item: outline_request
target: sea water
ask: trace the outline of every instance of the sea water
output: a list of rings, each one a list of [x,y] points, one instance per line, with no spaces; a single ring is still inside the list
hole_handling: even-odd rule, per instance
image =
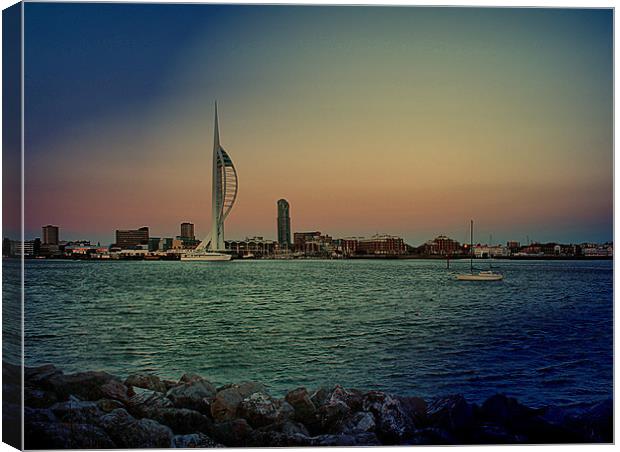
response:
[[[373,389],[427,398],[458,393],[477,403],[500,391],[533,406],[581,404],[611,397],[613,362],[613,263],[609,261],[495,261],[494,267],[506,275],[502,282],[462,282],[454,280],[455,273],[469,270],[469,261],[452,261],[450,270],[442,260],[255,260],[224,262],[27,260],[25,264],[25,356],[28,367],[51,362],[66,371],[105,370],[122,377],[134,372],[153,372],[164,378],[178,379],[183,372],[197,372],[218,385],[251,380],[263,382],[274,396],[300,386],[312,388],[335,384],[367,390]],[[7,265],[20,265],[16,259]],[[483,270],[488,264],[476,263]]]

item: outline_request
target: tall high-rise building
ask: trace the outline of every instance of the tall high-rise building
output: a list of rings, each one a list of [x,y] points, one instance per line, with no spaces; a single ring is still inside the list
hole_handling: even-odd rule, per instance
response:
[[[142,245],[149,245],[149,227],[142,227],[136,230],[116,230],[116,246],[123,248],[128,248],[137,246]]]
[[[291,237],[290,214],[290,206],[287,200],[283,199],[277,200],[277,209],[278,213],[277,220],[277,232],[278,240],[280,247],[288,249],[291,244]]]
[[[50,245],[58,245],[59,241],[59,226],[48,225],[42,227],[42,232],[43,244]]]
[[[224,230],[224,221],[229,214],[235,202],[238,190],[238,179],[236,171],[231,159],[220,143],[218,117],[217,102],[215,108],[214,143],[213,149],[212,206],[212,226],[210,239],[206,239],[201,242],[197,248],[198,250],[207,249],[210,251],[225,251]]]
[[[194,223],[184,222],[182,223],[181,224],[181,233],[180,235],[181,239],[195,239],[195,236]]]

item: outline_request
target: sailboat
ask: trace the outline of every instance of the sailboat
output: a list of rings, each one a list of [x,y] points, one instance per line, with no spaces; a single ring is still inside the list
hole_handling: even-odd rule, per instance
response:
[[[473,248],[473,219],[470,222],[470,274],[458,274],[456,277],[457,280],[464,281],[498,281],[503,279],[503,275],[499,273],[495,272],[491,270],[485,271],[480,271],[475,274],[473,270],[473,257],[474,253]]]

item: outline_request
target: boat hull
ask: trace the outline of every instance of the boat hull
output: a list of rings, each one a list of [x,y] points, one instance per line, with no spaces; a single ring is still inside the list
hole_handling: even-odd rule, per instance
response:
[[[457,274],[456,279],[462,281],[498,281],[503,279],[503,275],[496,274],[492,275],[471,275],[467,274],[465,275],[458,275]]]
[[[180,259],[182,261],[227,261],[231,260],[231,255],[222,253],[205,253],[203,254],[192,254],[182,255]]]

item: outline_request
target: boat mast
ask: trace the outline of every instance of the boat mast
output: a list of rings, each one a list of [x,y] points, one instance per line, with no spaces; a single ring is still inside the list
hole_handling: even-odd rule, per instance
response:
[[[470,271],[473,275],[473,220],[470,220]]]

